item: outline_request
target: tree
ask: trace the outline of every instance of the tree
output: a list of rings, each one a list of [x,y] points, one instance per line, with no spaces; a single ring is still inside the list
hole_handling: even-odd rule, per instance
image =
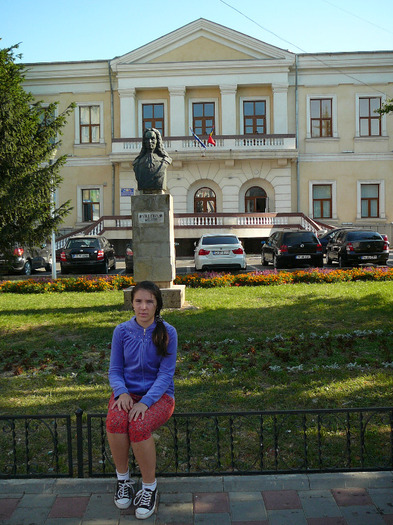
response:
[[[45,242],[50,236],[52,230],[56,230],[71,209],[69,200],[52,211],[52,198],[62,179],[59,173],[66,160],[66,155],[61,156],[55,160],[51,160],[61,142],[58,138],[66,122],[66,118],[72,111],[75,106],[71,105],[59,115],[55,115],[58,102],[45,106],[39,101],[35,101],[32,94],[24,90],[22,85],[25,78],[25,66],[15,63],[15,59],[22,56],[14,53],[18,45],[0,50],[0,253],[10,253],[15,242],[30,246]]]
[[[392,113],[393,111],[393,99],[387,99],[386,101],[379,110],[376,111],[380,114],[380,115]]]

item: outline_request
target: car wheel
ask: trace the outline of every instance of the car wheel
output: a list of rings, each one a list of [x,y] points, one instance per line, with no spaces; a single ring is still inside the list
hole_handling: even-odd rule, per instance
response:
[[[282,263],[278,260],[276,255],[274,255],[273,258],[273,265],[275,269],[278,269],[282,268]]]
[[[345,268],[347,265],[343,257],[340,255],[338,260],[338,264],[340,268]]]
[[[100,273],[103,273],[107,275],[109,271],[109,264],[107,260],[106,260],[103,265],[102,268],[102,272]]]
[[[69,274],[69,271],[65,269],[61,266],[61,274],[65,275]]]
[[[52,265],[53,264],[49,263],[45,265],[45,269],[47,272],[51,272],[52,270]]]
[[[116,258],[114,258],[114,262],[112,268],[114,270],[116,270]]]
[[[331,265],[332,263],[332,261],[328,253],[326,255],[326,263],[327,265]]]
[[[261,265],[263,266],[267,266],[268,264],[265,258],[265,256],[263,252],[262,251],[261,258]]]
[[[25,275],[31,275],[32,271],[32,266],[30,261],[28,260],[27,260],[24,265],[22,273]]]

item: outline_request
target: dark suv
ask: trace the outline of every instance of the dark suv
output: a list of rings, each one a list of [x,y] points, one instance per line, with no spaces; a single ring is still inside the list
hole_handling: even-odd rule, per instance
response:
[[[51,271],[52,265],[51,245],[43,244],[41,246],[32,248],[15,245],[11,256],[7,258],[4,254],[0,254],[0,273],[4,274],[7,273],[17,273],[26,275],[30,275],[34,270],[43,268],[47,271]]]
[[[116,269],[116,261],[114,248],[106,238],[99,236],[88,235],[86,236],[75,236],[70,238],[67,242],[66,246],[61,252],[60,256],[61,274],[67,274],[72,271],[84,273],[94,271],[101,273],[107,274],[110,268]]]
[[[322,246],[315,234],[310,231],[276,231],[270,236],[266,243],[263,244],[261,254],[261,262],[263,266],[272,263],[275,268],[310,266],[319,267],[323,267],[323,259]]]
[[[385,265],[389,257],[389,243],[386,236],[383,236],[376,231],[364,230],[355,230],[343,230],[328,243],[326,253],[327,263],[337,262],[340,267],[351,266],[355,266],[361,264],[376,264]]]

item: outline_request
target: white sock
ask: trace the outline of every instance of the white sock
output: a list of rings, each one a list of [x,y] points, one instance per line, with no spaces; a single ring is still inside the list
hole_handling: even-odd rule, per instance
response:
[[[116,470],[117,478],[118,480],[122,480],[127,481],[130,479],[129,476],[129,470],[125,473],[124,474],[120,473]]]
[[[148,489],[152,491],[154,491],[156,489],[157,485],[157,480],[153,481],[155,482],[149,484],[145,483],[142,482],[142,489]]]

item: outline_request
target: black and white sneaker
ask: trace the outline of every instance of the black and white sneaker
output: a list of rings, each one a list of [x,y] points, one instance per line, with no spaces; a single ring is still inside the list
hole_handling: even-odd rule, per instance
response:
[[[158,498],[157,487],[154,491],[147,489],[143,489],[139,491],[136,495],[134,500],[134,504],[136,508],[135,513],[136,518],[141,519],[146,519],[150,517],[154,513],[156,506]]]
[[[115,491],[114,501],[115,505],[120,509],[125,509],[129,508],[132,503],[135,494],[135,490],[133,486],[135,482],[132,480],[117,480],[116,493]]]

